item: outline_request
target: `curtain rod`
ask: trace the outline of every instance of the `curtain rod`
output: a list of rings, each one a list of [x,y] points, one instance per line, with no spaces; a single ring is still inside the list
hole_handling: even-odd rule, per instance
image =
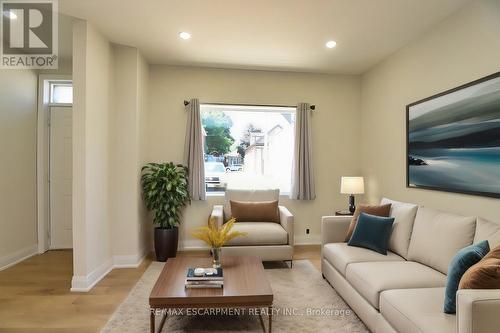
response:
[[[249,104],[229,103],[201,103],[200,101],[200,104],[209,105],[226,105],[230,106],[234,105],[235,106],[244,106],[255,107],[253,106],[262,107],[276,107],[291,108],[295,108],[298,106],[294,105],[273,105],[253,104]],[[189,105],[190,101],[184,100],[184,104],[185,106]],[[315,105],[310,105],[310,110],[315,110]]]

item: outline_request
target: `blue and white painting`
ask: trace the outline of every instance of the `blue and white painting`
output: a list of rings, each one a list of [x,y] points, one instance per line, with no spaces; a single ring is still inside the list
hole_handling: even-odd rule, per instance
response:
[[[411,104],[407,107],[408,117],[408,186],[496,197],[500,196],[500,73],[487,78],[465,86],[451,92]]]

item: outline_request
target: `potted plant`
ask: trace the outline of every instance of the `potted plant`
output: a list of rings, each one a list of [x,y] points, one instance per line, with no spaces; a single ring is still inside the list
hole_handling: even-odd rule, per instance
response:
[[[190,201],[188,186],[188,176],[187,167],[181,165],[177,165],[171,163],[148,163],[142,169],[142,174],[141,181],[143,192],[143,196],[147,209],[154,212],[153,224],[157,225],[154,232],[155,253],[158,261],[164,262],[169,258],[176,256],[178,243],[178,227],[180,220],[182,208],[186,206]]]
[[[208,226],[200,227],[194,230],[191,234],[192,236],[201,240],[208,244],[211,248],[212,253],[213,257],[213,267],[217,268],[221,267],[221,248],[229,241],[234,238],[247,235],[246,233],[238,231],[231,231],[233,226],[236,221],[234,218],[231,219],[221,226],[217,225],[215,218],[210,218],[208,222]]]

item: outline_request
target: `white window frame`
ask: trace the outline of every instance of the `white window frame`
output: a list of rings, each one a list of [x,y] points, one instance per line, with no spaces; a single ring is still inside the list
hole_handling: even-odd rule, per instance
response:
[[[296,115],[296,107],[292,106],[268,105],[262,105],[254,104],[256,105],[239,104],[219,103],[221,104],[213,103],[200,103],[200,113],[211,107],[218,111],[231,112],[231,113],[244,112],[260,112],[264,113],[269,112],[276,112]],[[206,192],[206,196],[211,197],[220,197],[225,195],[225,191],[223,192]],[[280,188],[280,196],[286,196],[290,195],[290,192],[281,192]],[[294,135],[296,134],[294,128]]]
[[[73,87],[73,84],[71,80],[50,80],[48,81],[49,87],[49,106],[71,106],[74,104],[72,103],[61,103],[53,102],[53,91],[54,85],[69,86]]]

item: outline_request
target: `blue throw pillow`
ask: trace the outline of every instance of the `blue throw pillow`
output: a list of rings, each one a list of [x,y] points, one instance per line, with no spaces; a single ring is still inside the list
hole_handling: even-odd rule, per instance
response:
[[[361,213],[352,236],[348,243],[349,246],[355,246],[370,249],[379,253],[386,255],[390,236],[392,232],[392,226],[395,218],[390,217],[383,217],[362,213]]]
[[[456,295],[459,285],[460,280],[464,273],[472,266],[481,260],[490,250],[488,241],[486,240],[477,244],[468,246],[458,251],[450,263],[448,270],[448,272],[445,292],[444,313],[453,314],[456,312]]]

